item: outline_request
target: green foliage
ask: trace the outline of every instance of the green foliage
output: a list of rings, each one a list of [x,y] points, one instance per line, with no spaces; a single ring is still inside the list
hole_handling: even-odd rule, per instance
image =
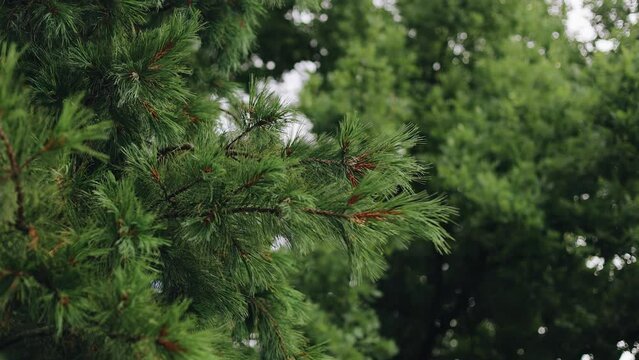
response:
[[[377,325],[368,324],[369,309],[345,316],[344,335],[360,324],[365,327],[353,333],[357,340],[340,340],[312,322],[321,316],[295,280],[305,259],[320,251],[331,251],[342,264],[341,270],[360,283],[381,277],[386,248],[406,245],[414,237],[428,238],[441,250],[447,249],[448,234],[440,226],[453,211],[439,199],[414,190],[411,185],[423,178],[423,167],[405,152],[418,143],[416,131],[409,126],[383,136],[369,137],[365,125],[355,117],[346,117],[335,136],[324,135],[312,142],[299,138],[283,141],[284,126],[298,116],[271,92],[252,81],[245,100],[229,79],[249,49],[262,12],[280,3],[252,1],[223,2],[66,1],[21,3],[10,1],[0,3],[1,40],[0,63],[0,276],[0,355],[14,358],[60,358],[317,359],[343,355],[340,347],[357,354],[354,343],[368,343],[367,353],[391,354],[395,349],[388,341],[375,346]]]
[[[269,49],[257,50],[260,57],[289,64],[308,59],[319,62],[319,67],[301,94],[301,109],[311,118],[318,133],[335,126],[345,111],[335,104],[363,104],[362,109],[384,115],[369,131],[382,134],[408,120],[417,121],[428,142],[412,149],[419,159],[433,164],[431,189],[449,194],[450,201],[461,213],[449,228],[454,238],[451,254],[441,255],[431,243],[413,242],[406,252],[393,252],[388,272],[375,290],[368,282],[346,290],[348,303],[366,308],[372,303],[382,323],[380,333],[394,339],[398,347],[397,359],[450,359],[577,358],[590,353],[597,359],[619,358],[621,350],[630,350],[639,339],[637,325],[626,318],[635,311],[637,262],[636,211],[636,116],[637,30],[632,20],[637,10],[635,3],[615,0],[585,2],[593,8],[596,37],[589,45],[570,41],[564,31],[565,6],[543,1],[443,1],[397,0],[393,23],[367,2],[328,2],[309,24],[288,23],[287,40],[301,42],[290,47],[303,49],[310,40],[318,45],[298,58]],[[326,294],[341,288],[331,279],[340,274],[339,267],[317,266],[315,271],[301,276],[325,321],[350,329],[339,316],[359,312],[346,306],[336,309]],[[616,47],[609,53],[593,53],[593,44],[600,39],[613,40]],[[399,34],[390,48],[383,34],[368,32],[384,22],[386,34]],[[397,89],[405,89],[399,111],[393,104]],[[344,84],[357,84],[357,73],[365,86],[353,86],[350,93]],[[366,344],[354,343],[356,350],[367,352]],[[387,74],[393,74],[394,86],[388,87]],[[374,300],[367,295],[375,292],[383,294]],[[417,73],[394,70],[417,68]],[[316,55],[323,48],[329,50],[325,56]],[[377,52],[360,51],[364,46]],[[373,60],[378,66],[366,67]]]
[[[397,348],[393,341],[379,336],[380,323],[374,311],[368,303],[382,295],[370,281],[358,280],[352,277],[348,261],[342,257],[338,256],[338,252],[329,249],[315,252],[306,260],[296,276],[296,286],[305,290],[305,292],[314,303],[310,313],[311,319],[306,326],[306,330],[312,340],[325,344],[328,353],[339,359],[388,359],[397,353]]]

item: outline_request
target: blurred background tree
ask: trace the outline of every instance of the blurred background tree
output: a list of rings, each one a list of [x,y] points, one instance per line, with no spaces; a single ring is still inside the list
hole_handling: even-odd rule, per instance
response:
[[[430,191],[449,194],[449,202],[461,210],[456,224],[449,227],[456,240],[451,255],[439,255],[430,243],[415,242],[403,252],[390,245],[391,263],[388,274],[378,285],[349,283],[339,266],[316,265],[334,260],[330,252],[306,265],[300,281],[333,323],[347,323],[354,313],[373,309],[379,319],[368,317],[366,321],[381,335],[396,342],[398,359],[571,359],[580,358],[611,359],[636,352],[639,328],[632,316],[639,290],[639,266],[636,262],[638,239],[638,109],[636,100],[639,89],[636,1],[586,1],[594,34],[588,41],[575,41],[564,30],[568,6],[560,1],[480,0],[476,1],[424,0],[375,1],[359,0],[339,2],[326,0],[318,12],[303,11],[291,5],[270,14],[271,19],[258,36],[262,45],[252,56],[272,66],[248,69],[277,78],[300,61],[312,60],[317,68],[301,92],[299,105],[319,133],[331,130],[346,110],[356,108],[372,122],[371,132],[383,133],[407,121],[418,123],[427,142],[414,151],[424,161],[432,164]],[[353,345],[370,358],[394,356],[390,344],[382,355],[365,346],[366,335]],[[350,333],[361,335],[360,324],[351,325]],[[269,46],[269,41],[287,46]]]

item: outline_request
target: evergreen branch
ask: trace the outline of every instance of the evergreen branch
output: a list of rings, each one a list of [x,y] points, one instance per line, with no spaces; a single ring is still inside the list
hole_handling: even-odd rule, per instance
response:
[[[163,148],[158,151],[158,160],[160,160],[164,158],[177,152],[190,151],[194,149],[196,147],[192,144],[190,143],[186,143],[184,144],[172,146],[168,146]]]
[[[262,299],[258,299],[253,297],[251,301],[255,306],[255,307],[259,309],[262,314],[266,317],[269,324],[273,329],[278,341],[278,346],[281,352],[285,355],[285,359],[292,359],[289,356],[285,346],[283,345],[286,343],[282,334],[278,323],[276,320],[268,310],[266,306],[262,303]]]
[[[367,211],[354,214],[350,216],[350,220],[357,224],[363,224],[370,220],[380,221],[384,221],[390,215],[397,215],[402,214],[396,210],[381,210],[379,211]]]
[[[304,208],[302,211],[310,214],[333,218],[343,219],[361,225],[371,220],[382,221],[386,220],[388,216],[401,214],[401,212],[397,210],[385,210],[367,211],[351,214],[347,214],[329,210],[310,208]],[[248,206],[246,207],[238,207],[227,210],[232,213],[265,213],[279,216],[283,211],[277,207],[268,208],[270,207],[254,207]]]
[[[171,10],[175,8],[175,5],[173,4],[168,4],[168,5],[158,8],[158,13],[166,12]]]
[[[177,8],[175,3],[167,3],[157,9],[158,13],[166,12]],[[187,0],[187,5],[190,6],[192,5],[192,0]]]
[[[279,208],[256,207],[255,207],[239,207],[235,208],[229,209],[229,212],[234,213],[267,213],[275,215],[281,215],[281,209]]]
[[[23,339],[44,336],[49,336],[54,334],[55,328],[54,326],[44,326],[39,328],[28,329],[6,338],[0,340],[0,349],[8,347],[17,343]],[[144,336],[137,335],[137,336],[115,333],[105,333],[106,336],[113,339],[120,339],[132,343],[138,342],[144,338]],[[165,339],[160,335],[157,340],[158,344],[163,346],[166,348],[165,343],[167,346],[169,341]]]
[[[325,210],[310,208],[304,208],[303,211],[310,214],[318,215],[328,217],[341,218],[345,219],[350,220],[350,216],[346,214],[336,212],[329,210]]]
[[[258,156],[253,154],[247,153],[249,152],[240,151],[233,149],[231,149],[227,151],[227,155],[233,157],[234,159],[236,155],[239,155],[248,158],[258,158]]]
[[[175,197],[180,194],[190,189],[194,186],[204,181],[204,177],[199,177],[194,180],[184,185],[171,193],[167,195],[167,199],[171,201],[174,201]],[[208,166],[201,170],[205,173],[209,173],[212,172],[212,168]]]
[[[237,119],[235,114],[227,109],[226,109],[223,107],[219,107],[219,110],[234,119]]]
[[[186,191],[203,181],[204,179],[200,177],[181,187],[166,196],[168,196],[167,200],[168,199],[173,199],[178,195]]]
[[[230,142],[225,148],[227,155],[230,154],[230,151],[235,144],[237,142],[243,138],[245,136],[256,128],[260,126],[261,126],[259,121],[258,123],[253,124],[248,127],[241,133]]]
[[[247,257],[247,253],[242,247],[239,243],[236,238],[233,237],[231,241],[233,245],[239,253],[240,255],[240,259],[242,262],[244,266],[251,283],[253,283],[253,273],[250,268],[249,264],[246,258]]]
[[[17,333],[13,335],[0,340],[0,348],[5,348],[10,346],[26,338],[36,337],[50,335],[54,332],[54,326],[44,326],[42,327],[34,328],[25,330]]]
[[[360,225],[364,224],[370,220],[380,221],[384,221],[390,215],[398,215],[402,213],[397,210],[389,210],[367,211],[351,214],[346,214],[328,210],[317,209],[311,208],[306,208],[302,210],[307,213],[312,214],[329,217],[345,219],[354,223]]]
[[[20,177],[21,173],[21,169],[17,161],[15,151],[2,127],[0,125],[0,140],[4,143],[10,164],[10,177],[14,184],[14,190],[15,188],[17,202],[16,219],[15,227],[22,232],[27,233],[29,228],[26,225],[24,210],[24,195]]]
[[[153,70],[157,70],[161,67],[156,63],[164,57],[175,47],[175,43],[171,41],[168,41],[159,51],[155,53],[148,67],[149,69]]]
[[[156,343],[161,346],[166,350],[170,352],[184,352],[186,351],[178,342],[167,339],[168,333],[166,326],[163,326],[160,331],[159,335],[156,340]]]
[[[344,165],[346,169],[346,174],[353,187],[355,187],[359,184],[359,180],[356,176],[363,174],[367,170],[372,170],[376,168],[376,164],[372,162],[367,160],[370,154],[366,153],[360,154],[362,155],[352,157],[344,158]]]
[[[257,184],[264,174],[262,173],[256,175],[243,184],[232,192],[233,196],[241,192],[242,190],[250,188]]]
[[[225,149],[227,154],[228,155],[233,146],[240,140],[254,130],[258,128],[272,124],[276,121],[276,118],[264,118],[254,123],[249,126],[236,137],[227,145]]]
[[[157,110],[147,101],[142,101],[142,104],[145,109],[155,121],[159,119],[159,116]]]
[[[337,160],[328,159],[314,158],[306,158],[308,159],[303,159],[302,158],[301,163],[318,163],[326,165],[332,165],[341,164],[341,162]]]
[[[349,156],[345,155],[341,161],[332,159],[310,158],[300,160],[300,163],[305,164],[309,164],[316,163],[329,166],[334,165],[342,165],[345,170],[347,178],[354,188],[359,182],[358,176],[362,175],[367,170],[372,170],[376,168],[376,164],[368,160],[369,154],[365,153],[358,156]]]
[[[169,195],[166,186],[162,180],[159,172],[155,167],[151,167],[151,175],[153,179],[153,180],[160,188],[163,194],[164,198],[164,200],[170,203],[173,203],[174,201]]]
[[[135,343],[144,339],[145,337],[146,336],[138,335],[132,335],[116,333],[106,333],[105,335],[113,339],[118,339],[131,343]]]
[[[22,169],[26,168],[30,163],[45,153],[55,148],[55,146],[59,143],[52,139],[51,139],[39,150],[28,158],[21,166]]]

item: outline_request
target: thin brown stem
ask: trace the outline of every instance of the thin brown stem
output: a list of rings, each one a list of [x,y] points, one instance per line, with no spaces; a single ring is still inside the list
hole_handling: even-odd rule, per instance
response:
[[[313,158],[308,158],[306,159],[302,159],[301,162],[304,163],[318,163],[326,165],[338,165],[342,163],[341,161],[329,159]]]
[[[272,119],[262,119],[248,127],[228,144],[225,149],[228,156],[229,154],[230,156],[230,150],[231,152],[233,146],[241,139],[252,131],[256,129],[273,123],[275,121]]]
[[[273,328],[275,334],[277,338],[278,346],[281,352],[289,359],[288,352],[285,346],[286,342],[277,321],[268,310],[267,306],[262,303],[263,299],[252,298],[252,302],[255,306],[266,318],[269,323],[270,327]]]
[[[28,158],[21,166],[22,169],[26,168],[30,163],[45,153],[52,150],[53,149],[60,143],[54,140],[50,140],[46,142],[46,143],[42,148]]]
[[[26,160],[21,166],[21,168],[26,168],[30,163],[41,155],[42,155],[44,151],[43,150],[39,150],[39,151],[35,153]]]
[[[20,177],[21,173],[21,169],[17,161],[15,151],[2,127],[0,127],[0,140],[4,143],[9,161],[10,165],[10,177],[14,184],[14,188],[16,193],[16,199],[17,203],[15,227],[19,230],[25,233],[29,232],[26,223],[24,205],[25,200]]]
[[[168,195],[167,199],[173,199],[178,195],[190,189],[194,186],[198,184],[203,181],[203,178],[198,178],[188,183],[169,194]]]
[[[311,208],[306,208],[302,210],[307,213],[317,215],[329,217],[341,218],[345,219],[350,220],[350,216],[346,214],[340,213],[334,211],[317,209]]]
[[[267,213],[275,215],[280,215],[281,213],[281,209],[279,208],[256,207],[249,207],[251,206],[247,207],[239,207],[230,209],[229,212],[234,213]]]
[[[174,146],[170,146],[163,148],[158,151],[158,160],[161,160],[169,156],[179,152],[184,152],[193,150],[195,148],[194,144],[186,143],[184,144]]]
[[[247,128],[230,142],[229,143],[226,147],[225,149],[228,155],[230,151],[235,144],[236,143],[253,130],[258,127],[258,123],[252,125]]]
[[[238,194],[242,191],[246,189],[248,189],[252,187],[256,184],[263,178],[264,174],[265,173],[260,173],[255,176],[244,183],[239,187],[235,189],[232,193],[233,195],[237,195]]]

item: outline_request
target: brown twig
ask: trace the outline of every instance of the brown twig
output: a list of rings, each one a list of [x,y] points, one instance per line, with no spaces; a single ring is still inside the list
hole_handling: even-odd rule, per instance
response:
[[[174,42],[170,41],[168,41],[159,51],[155,53],[153,58],[152,58],[148,68],[152,70],[156,70],[160,68],[159,64],[157,64],[157,62],[167,55],[174,47],[175,46]]]
[[[159,161],[165,158],[170,155],[172,155],[178,152],[184,152],[193,150],[195,147],[194,145],[189,143],[184,143],[186,144],[182,144],[173,146],[168,146],[159,150],[157,156]]]
[[[238,208],[233,208],[229,210],[229,212],[234,213],[267,213],[275,215],[280,215],[281,213],[281,209],[279,208],[256,207],[255,207],[236,207]]]
[[[15,151],[2,127],[0,127],[0,140],[4,143],[10,164],[10,177],[14,184],[14,188],[16,193],[16,199],[17,203],[15,227],[26,234],[28,232],[28,228],[26,224],[24,211],[24,195],[20,177],[21,173],[21,169],[17,161]]]
[[[173,203],[173,198],[169,197],[168,191],[165,185],[157,168],[153,167],[151,169],[151,176],[153,180],[160,188],[163,194],[164,198],[165,201],[169,203]]]
[[[272,124],[275,122],[275,119],[265,118],[256,122],[248,127],[228,144],[225,149],[228,156],[232,148],[235,144],[237,142],[252,131],[258,128]]]
[[[230,142],[227,145],[225,149],[227,154],[230,154],[230,151],[235,144],[237,142],[249,133],[256,128],[257,128],[259,123],[258,123],[251,125],[247,128]]]
[[[302,210],[307,213],[317,215],[329,217],[341,218],[345,219],[350,220],[350,216],[346,214],[328,210],[324,210],[311,208],[306,208]]]
[[[158,112],[157,111],[149,102],[145,101],[143,101],[142,104],[145,109],[150,115],[154,120],[158,120],[159,118]]]
[[[354,214],[350,216],[350,220],[357,224],[363,224],[370,220],[380,221],[384,221],[388,216],[393,215],[398,215],[401,213],[396,210],[381,210],[379,211],[367,211]]]
[[[178,343],[180,342],[170,340],[167,338],[168,334],[168,330],[165,326],[161,328],[159,335],[156,340],[156,343],[161,346],[166,350],[170,352],[185,352],[186,350]]]
[[[341,164],[341,162],[337,160],[328,159],[314,158],[309,158],[305,159],[302,159],[301,162],[304,163],[318,163],[326,165],[332,165]]]
[[[250,179],[232,192],[233,195],[236,195],[242,191],[242,190],[251,188],[252,187],[258,183],[263,177],[265,173],[259,173]]]
[[[22,169],[26,168],[29,164],[43,154],[54,149],[54,148],[64,142],[61,140],[59,140],[49,139],[42,148],[28,158],[21,166]]]
[[[302,211],[310,214],[347,220],[360,225],[364,224],[370,220],[379,221],[383,221],[387,219],[387,217],[401,214],[401,212],[397,210],[385,210],[367,211],[351,214],[347,214],[334,211],[312,208],[304,208]],[[249,207],[239,207],[230,209],[229,212],[234,213],[265,213],[279,216],[283,211],[277,207]]]
[[[200,177],[181,187],[171,193],[167,195],[167,200],[169,200],[173,199],[178,195],[186,191],[203,181],[203,178]]]
[[[278,323],[271,313],[269,312],[267,306],[261,302],[266,300],[256,298],[252,298],[251,301],[255,306],[265,317],[270,324],[273,329],[278,341],[278,346],[281,352],[285,355],[287,359],[290,358],[288,354],[289,353],[285,346],[286,342],[280,328]]]

